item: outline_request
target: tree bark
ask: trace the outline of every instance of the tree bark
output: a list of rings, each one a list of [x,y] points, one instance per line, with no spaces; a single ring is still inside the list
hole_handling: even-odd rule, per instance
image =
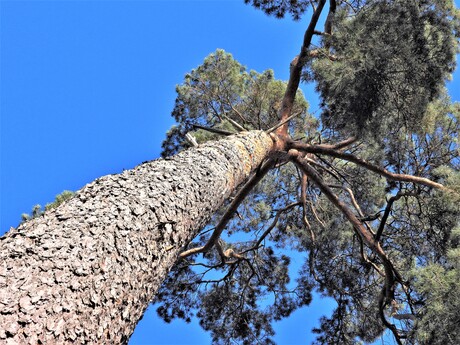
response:
[[[273,151],[273,140],[264,132],[252,131],[190,149],[170,158],[147,162],[120,174],[104,176],[85,186],[70,200],[41,217],[22,224],[16,229],[11,229],[0,241],[0,343],[23,344],[79,343],[92,344],[113,344],[126,343],[183,248],[209,220],[211,216],[234,191]]]

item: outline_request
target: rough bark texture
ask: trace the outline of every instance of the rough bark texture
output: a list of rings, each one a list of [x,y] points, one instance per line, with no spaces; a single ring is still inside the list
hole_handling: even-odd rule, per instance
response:
[[[85,186],[69,201],[41,217],[20,225],[17,229],[11,229],[0,241],[0,343],[13,344],[89,343],[96,344],[113,344],[126,343],[184,245],[188,243],[222,203],[271,152],[273,144],[271,138],[263,132],[253,131],[185,151],[171,158],[147,162],[121,174],[104,176]]]

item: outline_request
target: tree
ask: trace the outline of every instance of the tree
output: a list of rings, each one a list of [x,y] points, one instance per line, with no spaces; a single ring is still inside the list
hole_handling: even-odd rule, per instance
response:
[[[25,213],[21,215],[22,221],[26,221],[35,218],[39,217],[46,211],[57,207],[65,201],[69,199],[75,194],[71,191],[66,190],[56,196],[54,201],[45,205],[44,211],[41,206],[42,205],[36,204],[38,205],[33,206],[31,214],[29,214]]]
[[[261,131],[254,131],[180,153],[173,158],[145,163],[121,174],[105,176],[84,187],[69,200],[57,207],[46,211],[42,216],[21,224],[17,229],[11,229],[1,240],[0,302],[2,306],[0,339],[7,343],[100,343],[125,343],[176,259],[181,249],[239,184],[256,168],[272,149],[272,138]]]
[[[167,322],[176,316],[188,320],[195,314],[203,327],[211,332],[216,343],[228,343],[230,339],[248,343],[271,343],[271,321],[286,317],[295,309],[310,302],[312,289],[337,300],[337,307],[330,319],[322,318],[317,343],[344,344],[374,340],[388,328],[398,343],[427,342],[437,338],[452,342],[458,318],[456,299],[450,299],[454,307],[447,306],[440,297],[456,291],[452,246],[457,246],[452,230],[459,222],[458,193],[458,104],[451,104],[443,86],[453,69],[457,49],[458,21],[452,3],[435,1],[329,2],[329,12],[322,32],[315,29],[316,21],[327,2],[318,1],[300,53],[291,63],[291,75],[276,113],[260,106],[269,86],[256,82],[269,73],[248,72],[228,54],[218,51],[206,58],[204,64],[186,75],[184,83],[177,88],[177,99],[173,114],[179,125],[173,128],[164,144],[164,156],[191,145],[184,139],[186,131],[205,141],[216,135],[215,127],[230,130],[262,128],[268,131],[272,124],[298,114],[297,123],[279,127],[276,133],[294,166],[281,158],[240,204],[221,211],[182,256],[158,295],[158,312]],[[315,82],[322,101],[321,123],[305,112],[293,110],[294,100],[303,102],[299,95],[294,97],[301,79]],[[289,12],[297,19],[311,2],[246,1],[270,14],[281,16]],[[306,253],[308,258],[294,285],[285,248]],[[430,269],[445,272],[448,277],[429,293],[423,293]],[[322,37],[319,47],[310,48],[314,35]],[[259,116],[271,119],[266,126],[258,127]],[[442,328],[434,314],[445,315]],[[238,217],[227,220],[236,208]],[[433,298],[437,301],[436,308],[430,308]],[[228,235],[219,239],[224,227]],[[442,330],[445,338],[432,331]],[[225,97],[227,90],[231,90],[231,97]],[[204,129],[214,134],[203,135]]]
[[[275,81],[273,72],[248,72],[228,54],[220,50],[208,57],[202,65],[187,75],[184,84],[177,88],[178,96],[173,113],[179,125],[171,130],[163,146],[165,156],[181,151],[177,156],[139,166],[134,170],[96,180],[61,205],[9,232],[2,240],[1,303],[5,306],[1,323],[7,325],[0,339],[34,341],[40,339],[124,342],[170,269],[170,273],[158,292],[159,312],[167,321],[175,317],[190,318],[198,307],[202,326],[211,331],[215,342],[272,343],[270,322],[287,316],[295,309],[310,302],[313,288],[337,300],[337,307],[331,318],[322,318],[317,343],[353,344],[360,340],[371,341],[388,328],[398,343],[433,340],[442,315],[445,342],[453,337],[458,316],[457,299],[444,303],[442,297],[458,292],[458,249],[459,199],[458,104],[451,104],[442,86],[453,69],[458,35],[458,13],[450,1],[275,1],[246,1],[279,18],[287,12],[298,18],[311,8],[312,16],[299,54],[292,62],[289,82]],[[301,80],[315,81],[323,103],[321,123],[307,112],[307,104],[297,89]],[[307,259],[295,285],[290,282],[289,261],[285,247],[307,253]],[[247,133],[193,149],[186,147],[234,132]],[[322,11],[328,12],[323,32],[316,28]],[[433,274],[442,275],[438,283],[426,288]],[[225,229],[231,235],[243,230],[234,243],[229,236],[221,237]],[[248,162],[241,173],[239,161]],[[318,44],[311,44],[317,35],[322,38]]]

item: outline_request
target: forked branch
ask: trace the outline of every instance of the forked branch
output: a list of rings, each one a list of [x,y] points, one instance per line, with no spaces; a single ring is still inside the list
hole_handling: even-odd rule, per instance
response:
[[[371,163],[350,153],[340,151],[340,150],[328,147],[324,145],[312,145],[290,140],[287,147],[307,153],[321,154],[345,160],[356,164],[382,176],[390,180],[404,182],[414,183],[442,190],[449,190],[445,186],[429,179],[407,174],[401,174],[393,173],[384,168]]]
[[[388,218],[392,209],[394,202],[398,201],[401,197],[406,196],[414,196],[417,194],[406,192],[408,193],[406,193],[399,191],[396,195],[392,196],[388,201],[378,229],[376,233],[375,240],[379,241],[382,235]]]
[[[258,249],[261,245],[264,240],[276,226],[279,220],[280,216],[292,208],[300,205],[300,202],[294,202],[296,203],[292,203],[277,211],[275,217],[270,225],[259,238],[255,244],[250,248],[243,251],[241,254],[244,254],[250,251]]]
[[[352,225],[355,231],[369,248],[378,256],[382,263],[385,271],[385,284],[383,294],[383,305],[382,300],[378,303],[380,307],[384,306],[394,300],[394,293],[395,285],[397,280],[401,282],[401,278],[383,249],[378,242],[376,242],[372,234],[355,215],[349,207],[335,195],[331,188],[327,185],[317,173],[309,164],[306,160],[302,158],[302,154],[296,150],[290,150],[289,153],[296,165],[307,175],[310,180],[314,182],[321,191],[329,200],[333,205],[337,207],[346,218]],[[384,319],[386,325],[394,334],[399,343],[399,335],[395,326],[389,323]]]

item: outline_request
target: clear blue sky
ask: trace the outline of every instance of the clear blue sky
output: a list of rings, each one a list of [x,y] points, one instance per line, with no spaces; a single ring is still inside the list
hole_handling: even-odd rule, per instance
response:
[[[131,168],[144,161],[158,157],[164,134],[173,122],[170,116],[175,96],[174,88],[189,70],[199,65],[208,54],[220,48],[232,53],[237,60],[254,70],[274,69],[276,78],[287,80],[289,63],[298,52],[307,21],[275,20],[244,4],[243,0],[185,1],[174,0],[128,1],[10,1],[0,0],[0,89],[1,135],[0,234],[19,224],[21,212],[29,212],[34,204],[46,204],[65,189],[76,190],[98,177]],[[195,324],[184,326],[180,321],[167,326],[157,319],[154,312],[148,312],[135,331],[131,344],[208,344],[211,338]],[[312,340],[309,331],[316,324],[322,310],[328,312],[325,301],[317,299],[310,308],[297,312],[289,320],[276,324],[278,344],[305,344]],[[457,79],[449,86],[454,99],[460,100],[460,83]],[[317,104],[311,87],[302,87],[313,105]]]

